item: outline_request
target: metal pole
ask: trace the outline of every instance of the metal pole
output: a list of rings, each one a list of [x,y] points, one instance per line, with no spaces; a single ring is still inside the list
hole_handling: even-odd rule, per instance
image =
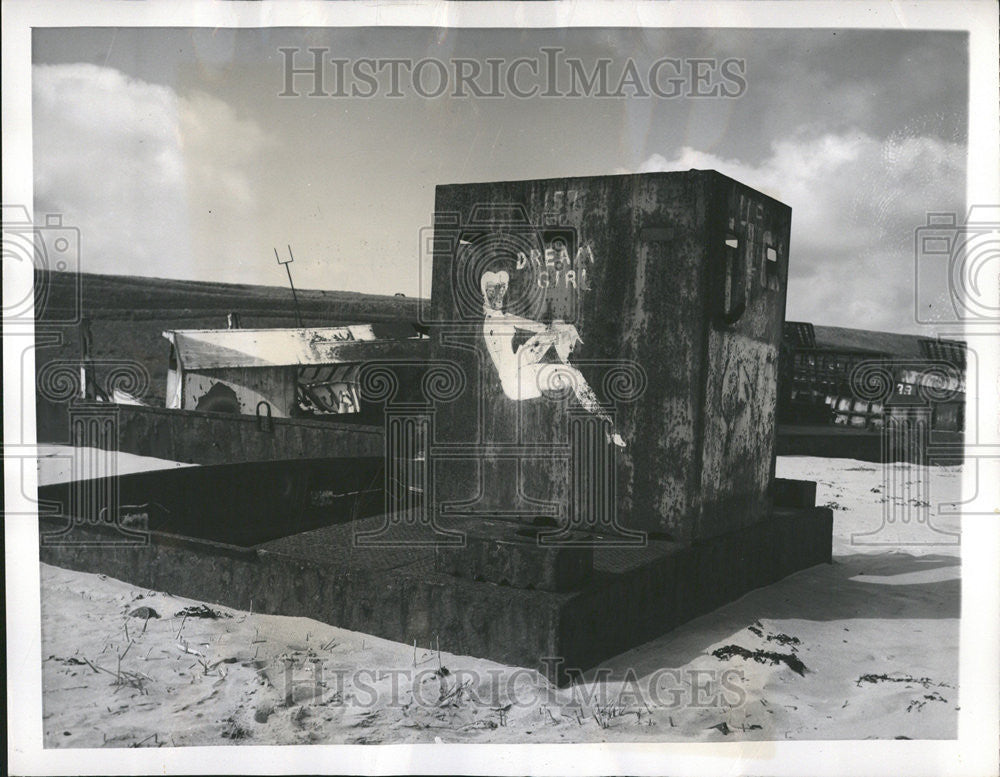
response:
[[[296,292],[290,271],[289,264],[294,260],[290,245],[288,245],[289,255],[290,257],[288,261],[282,261],[279,256],[276,248],[274,249],[276,258],[279,264],[283,264],[285,266],[294,301],[296,316],[296,320],[298,328],[303,328],[303,324]]]

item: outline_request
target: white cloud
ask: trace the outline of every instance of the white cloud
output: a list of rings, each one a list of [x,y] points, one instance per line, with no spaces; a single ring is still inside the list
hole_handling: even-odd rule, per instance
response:
[[[964,211],[965,146],[928,136],[898,135],[883,141],[857,131],[843,133],[792,137],[773,142],[769,156],[756,164],[726,158],[685,147],[669,158],[656,154],[645,161],[636,172],[700,169],[715,169],[793,207],[790,274],[787,318],[819,323],[913,332],[914,230],[926,222],[927,211]]]
[[[255,198],[250,171],[269,141],[255,123],[240,118],[228,104],[202,92],[180,95],[168,87],[131,78],[112,68],[80,63],[33,67],[33,97],[35,194],[37,214],[61,212],[67,224],[81,228],[82,264],[84,271],[219,279],[219,269],[239,260],[253,244]]]
[[[181,101],[179,121],[180,135],[180,148],[185,157],[190,185],[201,194],[206,202],[230,201],[240,207],[252,207],[255,202],[254,190],[248,172],[258,160],[260,153],[269,145],[269,140],[255,123],[241,120],[229,105],[202,92],[195,92]]]

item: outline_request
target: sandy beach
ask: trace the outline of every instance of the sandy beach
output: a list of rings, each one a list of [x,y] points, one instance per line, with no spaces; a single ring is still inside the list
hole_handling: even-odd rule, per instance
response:
[[[778,476],[818,480],[817,504],[834,507],[834,563],[810,568],[744,597],[601,665],[565,689],[552,688],[536,667],[515,667],[389,641],[309,620],[241,611],[146,590],[108,577],[41,565],[44,746],[48,747],[140,747],[241,744],[464,742],[728,741],[802,739],[945,739],[957,736],[960,586],[958,518],[938,515],[938,504],[959,499],[960,467],[927,469],[896,463],[892,478],[906,487],[887,494],[880,464],[788,456],[778,460]],[[904,508],[912,493],[930,495],[929,521],[884,521],[886,504]]]

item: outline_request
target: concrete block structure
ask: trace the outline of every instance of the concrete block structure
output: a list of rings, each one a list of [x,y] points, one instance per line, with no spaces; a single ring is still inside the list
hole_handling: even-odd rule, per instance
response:
[[[460,397],[437,407],[434,479],[436,507],[440,514],[530,521],[546,516],[567,530],[586,529],[614,534],[624,543],[641,542],[642,532],[685,542],[720,536],[766,519],[773,466],[778,365],[785,305],[791,208],[715,171],[680,172],[438,186],[435,207],[432,300],[423,310],[424,323],[431,325],[433,358],[460,364],[468,384]]]

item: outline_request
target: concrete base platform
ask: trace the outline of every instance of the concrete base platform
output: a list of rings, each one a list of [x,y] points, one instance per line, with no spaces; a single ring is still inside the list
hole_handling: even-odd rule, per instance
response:
[[[777,508],[771,518],[739,531],[691,545],[655,540],[640,548],[594,548],[592,577],[581,589],[564,592],[522,589],[435,572],[434,547],[355,547],[355,533],[390,527],[380,540],[402,539],[415,528],[405,522],[389,524],[380,516],[305,532],[252,547],[241,547],[150,531],[148,543],[139,546],[117,545],[114,527],[77,525],[55,543],[44,537],[40,548],[43,562],[74,569],[102,573],[148,588],[239,608],[262,612],[314,618],[330,624],[428,648],[436,644],[453,653],[488,658],[504,664],[542,668],[541,659],[560,658],[562,667],[551,680],[565,681],[564,668],[584,669],[659,635],[684,622],[798,570],[831,560],[832,518],[829,508]],[[54,519],[42,519],[43,534],[65,523]]]
[[[572,532],[562,537],[564,542],[544,543],[545,532],[552,534],[558,530],[530,525],[513,525],[509,522],[467,517],[455,520],[455,527],[465,535],[465,545],[441,545],[435,549],[435,570],[452,576],[506,585],[521,589],[538,589],[552,591],[570,591],[586,587],[593,574],[593,547],[579,545],[590,540],[583,532]]]

